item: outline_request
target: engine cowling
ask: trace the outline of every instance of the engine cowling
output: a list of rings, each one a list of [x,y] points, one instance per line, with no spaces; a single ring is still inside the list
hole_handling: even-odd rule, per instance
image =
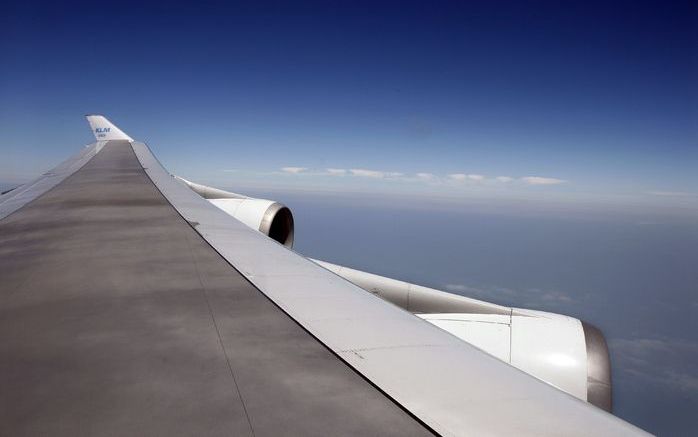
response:
[[[517,309],[518,315],[508,316],[489,314],[418,314],[421,318],[498,358],[578,398],[589,402],[607,411],[611,411],[611,387],[609,354],[603,335],[592,325],[574,318],[547,312]]]
[[[293,216],[289,208],[278,202],[270,200],[254,198],[192,182],[177,176],[173,176],[188,186],[195,192],[223,211],[251,228],[264,234],[287,247],[292,249],[294,238],[294,223]]]
[[[265,199],[247,198],[240,199],[230,198],[222,199],[207,199],[211,203],[248,226],[259,231],[287,247],[293,247],[294,231],[294,225],[292,213],[287,207],[277,202]]]
[[[412,313],[490,354],[560,389],[607,411],[611,411],[611,373],[608,349],[602,333],[595,327],[578,319],[558,314],[502,306],[417,285],[321,261],[313,260],[317,263],[362,288]]]

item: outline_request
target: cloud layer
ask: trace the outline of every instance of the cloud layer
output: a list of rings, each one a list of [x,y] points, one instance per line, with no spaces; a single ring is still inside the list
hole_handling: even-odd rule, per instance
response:
[[[528,176],[516,178],[509,176],[502,176],[490,177],[476,173],[452,173],[440,176],[430,172],[417,172],[410,175],[402,172],[359,168],[327,168],[317,171],[313,171],[306,167],[287,166],[280,169],[283,173],[322,176],[350,176],[374,179],[398,179],[406,181],[416,181],[436,183],[441,182],[480,184],[497,185],[511,184],[539,186],[564,184],[568,181],[556,178],[539,176]],[[651,192],[651,194],[662,195],[669,195],[662,192]]]
[[[527,176],[520,179],[525,183],[529,185],[555,185],[560,184],[568,182],[561,179],[545,177],[535,176]]]
[[[457,173],[453,173],[455,174],[450,174],[449,173],[448,178],[456,181],[465,181],[467,180],[479,182],[485,180],[485,176],[478,174],[471,174]]]
[[[394,178],[398,177],[403,176],[403,173],[397,172],[389,172],[376,170],[362,169],[349,169],[350,173],[355,176],[373,178]],[[333,170],[338,170],[337,168]]]
[[[294,174],[298,174],[308,170],[307,168],[303,167],[284,167],[280,169],[284,172]]]
[[[336,168],[327,168],[326,170],[329,175],[342,176],[347,174],[347,170],[346,169]]]

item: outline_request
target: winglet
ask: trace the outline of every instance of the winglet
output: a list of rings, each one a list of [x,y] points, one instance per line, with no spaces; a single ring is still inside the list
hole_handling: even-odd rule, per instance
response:
[[[90,126],[95,137],[98,141],[117,140],[124,140],[133,141],[133,139],[126,134],[102,115],[87,115],[86,118]]]

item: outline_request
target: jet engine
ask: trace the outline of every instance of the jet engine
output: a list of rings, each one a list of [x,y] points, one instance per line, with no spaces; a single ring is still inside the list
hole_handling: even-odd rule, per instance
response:
[[[270,200],[253,198],[223,190],[191,182],[180,177],[174,177],[188,185],[191,189],[217,207],[251,228],[257,230],[287,247],[292,249],[294,237],[294,223],[293,216],[289,208],[280,203]]]
[[[603,335],[596,327],[574,318],[547,312],[517,309],[517,315],[507,316],[487,314],[417,314],[423,319],[492,355],[578,398],[591,403],[607,411],[611,411],[611,390],[609,353]]]
[[[320,261],[313,261],[366,290],[383,298],[507,363],[572,395],[607,411],[611,411],[611,374],[609,352],[603,335],[596,327],[572,317],[546,312],[507,307],[457,295]]]

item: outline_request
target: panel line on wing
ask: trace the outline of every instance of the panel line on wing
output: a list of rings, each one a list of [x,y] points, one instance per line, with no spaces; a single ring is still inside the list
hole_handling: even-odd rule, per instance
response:
[[[254,428],[244,399],[239,386],[237,378],[234,371],[227,351],[221,336],[220,329],[217,322],[208,296],[207,289],[201,276],[198,260],[192,249],[188,236],[183,237],[189,249],[189,255],[192,260],[194,268],[196,272],[198,281],[200,285],[200,289],[207,306],[210,318],[215,329],[219,344],[225,358],[229,372],[242,407],[252,435],[255,436]]]

